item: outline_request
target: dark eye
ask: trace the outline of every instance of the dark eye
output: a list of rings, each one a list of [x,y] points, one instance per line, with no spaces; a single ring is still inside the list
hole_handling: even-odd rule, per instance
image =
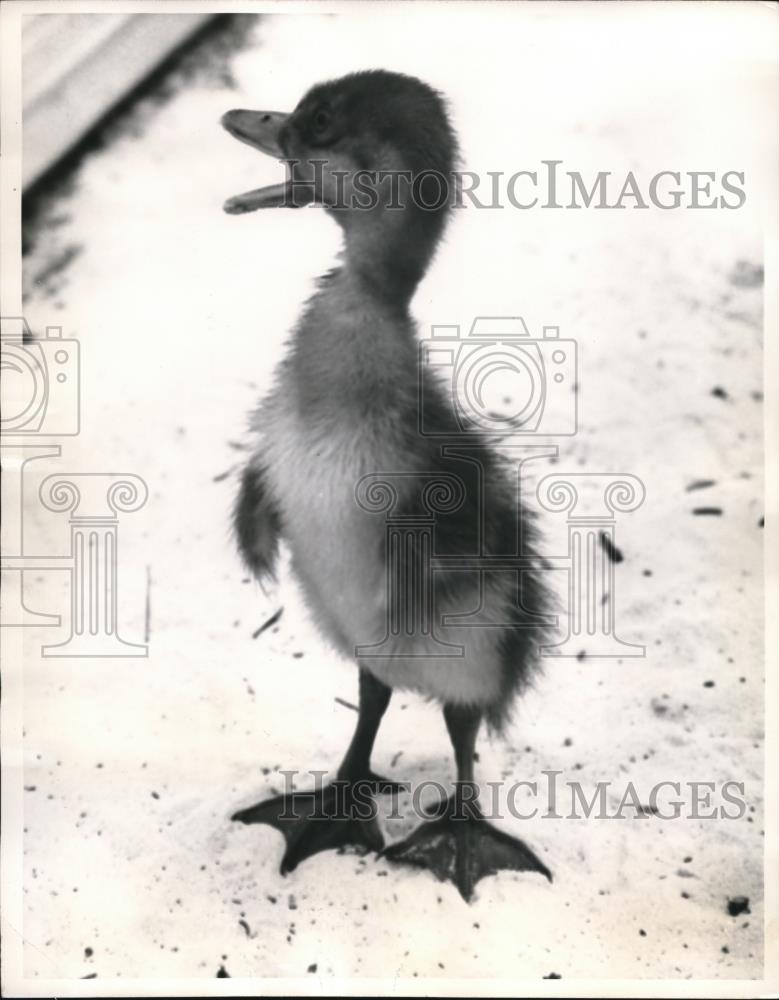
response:
[[[314,132],[319,135],[327,131],[331,124],[331,116],[329,111],[324,108],[320,108],[314,114],[312,123]]]

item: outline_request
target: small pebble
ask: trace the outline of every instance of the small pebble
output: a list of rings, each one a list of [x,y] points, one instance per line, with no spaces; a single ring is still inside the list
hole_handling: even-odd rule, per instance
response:
[[[749,897],[740,895],[728,899],[727,906],[727,911],[731,917],[735,917],[743,913],[751,913],[749,905]]]

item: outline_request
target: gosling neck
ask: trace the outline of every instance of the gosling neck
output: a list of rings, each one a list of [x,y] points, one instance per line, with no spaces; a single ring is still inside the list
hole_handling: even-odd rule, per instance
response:
[[[334,214],[344,232],[344,256],[346,268],[365,289],[368,295],[401,312],[406,314],[417,287],[427,270],[443,231],[446,217],[443,212],[430,212],[414,207],[395,209],[380,206],[370,211],[347,211]]]

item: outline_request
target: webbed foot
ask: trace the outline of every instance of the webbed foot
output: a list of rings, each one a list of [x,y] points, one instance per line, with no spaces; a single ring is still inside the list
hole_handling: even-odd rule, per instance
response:
[[[374,795],[398,792],[404,788],[401,784],[368,772],[368,777],[357,780],[339,779],[315,791],[280,795],[235,813],[232,820],[248,824],[260,823],[272,826],[284,835],[286,848],[280,867],[281,875],[291,872],[304,860],[322,851],[353,845],[369,851],[380,851],[385,843],[378,823]]]
[[[534,852],[521,841],[497,829],[484,818],[475,802],[464,802],[457,806],[453,796],[443,804],[439,818],[424,822],[403,841],[393,844],[382,851],[382,855],[389,861],[427,868],[440,880],[454,883],[465,901],[470,902],[477,883],[483,878],[503,870],[536,871],[552,881],[552,874]]]

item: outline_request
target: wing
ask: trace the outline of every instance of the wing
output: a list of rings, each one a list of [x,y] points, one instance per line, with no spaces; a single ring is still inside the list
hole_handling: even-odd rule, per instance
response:
[[[278,553],[280,534],[280,519],[278,511],[269,494],[262,469],[252,465],[245,468],[233,512],[233,524],[240,552],[246,565],[259,580],[275,578],[275,565]]]

